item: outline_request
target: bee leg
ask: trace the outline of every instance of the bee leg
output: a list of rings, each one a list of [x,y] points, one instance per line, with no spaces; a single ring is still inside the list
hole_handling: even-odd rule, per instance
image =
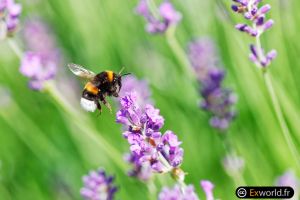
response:
[[[118,87],[119,85],[118,89],[118,93],[119,93],[122,87],[122,83],[121,79],[122,78],[118,79]]]
[[[103,103],[110,111],[110,113],[112,113],[112,109],[110,104],[107,102],[105,98],[104,97],[102,101]]]
[[[95,104],[97,105],[97,110],[98,108],[99,112],[97,116],[97,117],[101,115],[102,111],[101,105],[100,104],[98,100],[95,100]]]

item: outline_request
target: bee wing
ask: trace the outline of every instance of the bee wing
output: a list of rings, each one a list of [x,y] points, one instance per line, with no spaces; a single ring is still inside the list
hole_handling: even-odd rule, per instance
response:
[[[93,72],[86,69],[81,66],[76,64],[71,63],[69,64],[68,65],[69,69],[77,76],[78,76],[85,79],[92,79],[94,78],[96,74]]]

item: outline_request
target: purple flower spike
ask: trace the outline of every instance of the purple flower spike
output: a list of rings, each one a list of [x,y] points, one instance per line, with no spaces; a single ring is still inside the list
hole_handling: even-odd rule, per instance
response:
[[[15,0],[1,0],[0,5],[0,39],[4,39],[5,37],[9,37],[15,35],[13,34],[17,31],[19,24],[19,18],[22,10],[22,6],[14,1]]]
[[[113,200],[115,194],[117,190],[117,187],[113,185],[113,183],[114,177],[106,175],[105,171],[101,170],[93,171],[91,171],[88,175],[83,177],[84,186],[80,191],[80,192],[82,196],[85,200]]]
[[[258,34],[249,34],[255,37],[258,37],[267,29],[265,28],[266,24],[262,23],[264,16],[271,8],[272,7],[268,4],[265,5],[260,8],[259,9],[258,5],[260,1],[236,1],[232,0],[236,3],[232,6],[233,11],[240,13],[248,20],[251,21],[253,30],[250,32],[255,32]],[[267,24],[268,26],[266,27],[271,27]],[[256,22],[259,21],[259,23]],[[240,30],[243,31],[245,30]]]
[[[200,93],[203,99],[200,105],[202,109],[211,113],[210,125],[215,128],[219,130],[224,131],[228,129],[231,121],[234,119],[235,115],[233,108],[233,106],[236,102],[236,96],[228,89],[222,87],[222,83],[224,79],[225,75],[225,71],[217,67],[219,65],[218,62],[217,55],[214,43],[208,39],[201,39],[190,44],[188,48],[188,53],[190,62],[196,73],[197,78],[201,86]]]
[[[60,61],[59,50],[55,48],[56,44],[55,40],[50,33],[50,29],[39,19],[35,19],[26,22],[24,28],[23,37],[26,47],[30,50],[24,53],[21,63],[20,71],[23,75],[29,78],[29,87],[34,90],[42,90],[44,87],[46,81],[54,79],[57,71],[57,67]]]
[[[183,192],[179,185],[176,185],[172,188],[164,187],[160,193],[159,194],[158,199],[161,200],[199,200],[199,199],[196,193],[195,193],[193,185],[189,185],[185,187],[184,191]]]
[[[57,47],[56,41],[52,34],[51,29],[45,22],[38,18],[34,18],[36,19],[27,20],[25,21],[23,30],[22,32],[23,40],[28,50],[38,52],[49,55],[55,54],[52,56],[55,57],[57,53],[56,45]]]
[[[135,154],[129,153],[125,155],[125,161],[126,161],[131,164],[133,168],[128,172],[128,175],[132,177],[134,177],[142,181],[148,181],[152,176],[153,175],[150,162],[142,162],[144,163],[140,164],[140,158]]]
[[[26,52],[23,58],[21,63],[20,72],[25,76],[29,78],[30,78],[29,85],[30,88],[34,90],[39,90],[43,89],[44,85],[44,82],[48,80],[53,79],[56,73],[56,64],[50,60],[45,59],[42,54],[33,52]]]
[[[259,3],[263,0],[233,0],[234,4],[232,6],[232,11],[242,14],[249,23],[241,24],[236,24],[235,28],[250,35],[251,36],[259,38],[262,34],[273,26],[274,22],[275,21],[271,19],[267,20],[265,15],[271,10],[271,5],[267,4],[263,5],[264,6],[259,7]],[[251,53],[249,57],[251,61],[257,65],[258,67],[265,68],[270,65],[272,60],[277,56],[274,50],[270,51],[272,52],[270,56],[264,54],[262,49],[257,49],[258,53],[253,51],[253,45],[249,48],[251,49]]]
[[[213,191],[214,186],[211,182],[206,180],[202,180],[200,184],[202,188],[206,195],[206,200],[214,200]]]
[[[173,5],[169,2],[167,1],[162,3],[159,8],[159,12],[161,16],[165,21],[166,19],[166,23],[170,24],[175,23],[175,24],[179,22],[181,19],[181,14],[174,9]]]
[[[137,15],[138,14],[144,17],[147,22],[146,29],[149,33],[155,34],[159,33],[163,33],[172,25],[176,25],[181,19],[181,14],[175,10],[173,6],[169,1],[165,1],[161,3],[159,7],[156,11],[157,13],[154,14],[155,11],[150,10],[147,0],[141,0],[136,8]]]
[[[264,53],[264,49],[259,49],[255,46],[254,45],[250,45],[250,50],[251,52],[249,56],[250,61],[251,61],[259,67],[261,67],[265,68],[271,64],[272,60],[274,60],[275,59],[277,55],[277,51],[276,50],[272,50],[265,55]]]
[[[140,0],[139,4],[137,5],[136,10],[137,14],[144,16],[146,18],[151,15],[149,10],[148,7],[147,0]]]
[[[146,104],[145,106],[141,106],[138,104],[136,91],[120,98],[120,103],[121,107],[116,116],[116,122],[124,125],[127,131],[124,132],[123,135],[130,145],[131,156],[133,157],[137,169],[144,165],[150,164],[152,171],[159,173],[171,172],[182,164],[183,157],[183,150],[180,146],[181,143],[173,132],[167,131],[163,135],[160,130],[164,124],[164,118],[160,115],[159,110],[155,108],[150,104]]]
[[[119,94],[120,97],[126,96],[128,94],[132,92],[135,92],[137,96],[137,104],[142,107],[143,107],[147,104],[152,104],[151,93],[148,83],[146,80],[138,80],[134,75],[130,75],[125,77],[122,79],[122,88]]]
[[[293,171],[286,171],[283,175],[279,176],[276,181],[276,185],[281,186],[289,186],[295,189],[300,189],[300,179],[298,178],[297,177]]]
[[[294,198],[295,200],[300,198],[300,178],[296,176],[296,174],[291,170],[287,170],[283,175],[279,176],[275,182],[275,185],[280,186],[288,186],[293,188],[294,190]]]

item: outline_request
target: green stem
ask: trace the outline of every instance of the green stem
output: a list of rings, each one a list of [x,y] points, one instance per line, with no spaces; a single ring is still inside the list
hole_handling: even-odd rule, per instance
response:
[[[157,7],[154,1],[152,0],[147,0],[147,6],[148,6],[151,13],[155,18],[159,20],[160,18],[160,16],[158,12]]]
[[[223,144],[225,150],[225,154],[231,156],[235,156],[237,155],[236,151],[233,146],[231,142],[228,137],[228,132],[224,133],[218,133],[218,134],[220,137]],[[245,187],[246,183],[246,182],[243,176],[243,175],[242,171],[238,171],[236,172],[228,172],[228,174],[233,180],[237,188],[238,187],[244,185]]]
[[[148,196],[149,194],[148,199],[151,200],[156,200],[156,197],[157,189],[153,179],[150,179],[146,184],[148,191]]]
[[[167,29],[166,34],[166,39],[169,46],[176,58],[180,64],[182,68],[181,70],[189,79],[190,77],[192,81],[193,80],[195,79],[195,76],[192,70],[192,68],[188,59],[187,59],[185,51],[182,49],[175,35],[176,27],[176,25],[172,25]]]
[[[186,185],[184,181],[185,172],[180,168],[177,168],[178,171],[180,171],[180,174],[175,174],[177,173],[173,171],[175,168],[169,164],[169,163],[161,153],[158,153],[158,158],[161,163],[166,167],[166,171],[167,173],[171,173],[171,177],[178,183],[181,189],[182,193],[186,192],[185,191]],[[184,177],[181,177],[182,176]]]
[[[271,99],[274,110],[278,121],[286,142],[292,155],[295,160],[296,165],[298,169],[299,171],[300,169],[300,157],[298,153],[295,145],[293,141],[289,130],[285,120],[278,100],[273,86],[271,78],[269,74],[265,68],[262,68],[263,75],[264,79],[269,95]],[[262,51],[260,39],[259,34],[256,38],[256,47],[259,61],[266,60]]]
[[[23,52],[16,43],[15,40],[11,39],[9,39],[7,40],[9,45],[16,55],[17,55],[20,60],[23,58]]]
[[[184,181],[178,181],[179,185],[180,185],[181,191],[184,195],[185,193],[186,185]]]
[[[281,108],[274,89],[271,78],[268,72],[264,71],[263,75],[267,89],[271,99],[276,116],[279,123],[280,127],[285,139],[288,146],[292,154],[296,164],[299,170],[300,170],[300,158],[295,145],[290,134],[289,130],[284,118]]]
[[[190,78],[194,78],[191,80],[194,80],[195,79],[194,74],[190,65],[190,63],[186,56],[186,54],[184,50],[181,47],[176,37],[175,38],[176,26],[175,24],[169,26],[165,34],[166,34],[166,39],[169,46],[175,56],[182,68],[182,70],[180,70]],[[155,18],[159,20],[160,18],[160,16],[157,10],[157,7],[154,1],[152,0],[147,0],[147,3],[151,13]]]
[[[261,45],[260,38],[259,36],[256,36],[256,49],[258,57],[259,62],[260,61],[265,60],[264,54],[263,54]],[[255,26],[254,27],[255,29]]]

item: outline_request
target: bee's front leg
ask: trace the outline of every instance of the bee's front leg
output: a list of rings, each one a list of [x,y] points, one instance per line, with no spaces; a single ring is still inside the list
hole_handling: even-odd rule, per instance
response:
[[[98,100],[94,100],[94,101],[97,106],[98,111],[99,109],[99,114],[97,116],[101,115],[102,111],[101,105]]]
[[[106,101],[105,96],[106,95],[101,95],[100,98],[101,101],[110,111],[112,114],[112,109],[110,104]]]
[[[119,77],[118,82],[118,93],[119,93],[122,87],[121,77],[120,79]]]
[[[104,97],[102,101],[103,103],[110,111],[112,114],[112,109],[110,103],[109,105],[109,101],[108,103]]]

